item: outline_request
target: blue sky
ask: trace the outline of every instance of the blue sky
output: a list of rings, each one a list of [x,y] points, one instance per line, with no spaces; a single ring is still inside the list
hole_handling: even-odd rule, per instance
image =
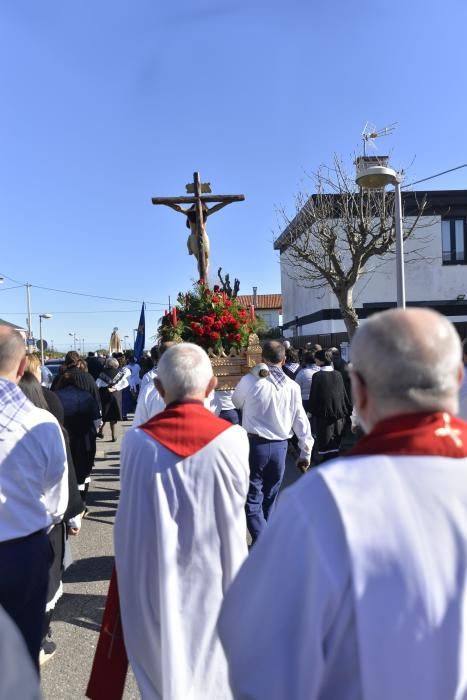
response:
[[[304,186],[304,174],[331,160],[335,151],[349,160],[360,147],[359,136],[367,119],[379,127],[397,121],[396,131],[379,149],[390,152],[394,167],[410,166],[410,181],[467,162],[465,125],[466,95],[465,33],[467,6],[463,0],[428,1],[332,0],[322,3],[305,0],[282,2],[255,0],[181,0],[164,3],[153,0],[45,0],[0,0],[0,195],[1,275],[40,286],[132,300],[128,302],[103,300],[31,288],[32,313],[53,312],[43,334],[63,350],[70,347],[69,331],[85,339],[86,351],[107,341],[114,325],[131,338],[139,318],[140,300],[159,302],[147,306],[147,335],[152,336],[169,297],[189,288],[196,275],[195,260],[187,255],[184,217],[166,208],[151,206],[151,196],[180,195],[195,170],[212,183],[215,194],[244,193],[247,201],[224,208],[209,220],[213,273],[220,267],[241,279],[242,293],[280,291],[279,264],[271,243],[278,231],[277,206],[293,207],[294,193]],[[0,287],[0,318],[25,324],[26,292],[7,280]],[[466,188],[467,169],[431,182],[431,189]]]

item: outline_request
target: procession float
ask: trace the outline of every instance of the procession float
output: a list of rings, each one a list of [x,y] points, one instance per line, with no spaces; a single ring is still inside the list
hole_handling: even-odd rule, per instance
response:
[[[199,280],[189,292],[178,294],[176,305],[166,311],[159,324],[158,335],[160,341],[190,342],[198,344],[206,350],[211,360],[214,373],[218,380],[217,390],[233,390],[240,378],[261,361],[261,348],[256,331],[258,326],[254,306],[245,307],[240,304],[237,297],[240,286],[239,280],[235,279],[232,288],[229,275],[222,276],[222,267],[217,272],[221,284],[209,287],[208,280],[210,246],[206,230],[207,217],[230,203],[245,200],[244,195],[212,195],[210,183],[202,183],[198,172],[194,172],[192,183],[185,186],[189,196],[175,197],[153,197],[152,202],[156,205],[165,205],[186,216],[186,224],[190,231],[187,242],[188,254],[196,256]]]

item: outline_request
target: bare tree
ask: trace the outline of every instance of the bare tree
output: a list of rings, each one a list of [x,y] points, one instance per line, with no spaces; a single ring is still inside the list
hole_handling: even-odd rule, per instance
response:
[[[367,190],[356,187],[354,176],[347,173],[341,159],[335,156],[333,168],[323,167],[310,176],[315,192],[311,196],[300,192],[296,197],[296,215],[290,219],[283,208],[278,212],[286,228],[276,243],[276,247],[283,247],[287,274],[302,286],[314,289],[321,289],[329,286],[337,298],[339,306],[349,337],[353,336],[359,322],[353,299],[353,293],[356,283],[362,275],[373,270],[385,254],[393,251],[395,243],[395,226],[394,193],[381,190]],[[404,240],[408,239],[417,227],[426,205],[425,198],[411,215],[410,222],[404,221]]]

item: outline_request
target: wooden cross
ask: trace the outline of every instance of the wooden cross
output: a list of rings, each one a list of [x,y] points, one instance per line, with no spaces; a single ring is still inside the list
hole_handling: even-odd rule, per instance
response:
[[[195,233],[197,244],[197,252],[189,246],[189,253],[193,252],[198,260],[198,268],[200,280],[207,281],[208,263],[208,241],[205,226],[205,219],[213,213],[233,202],[245,201],[244,195],[212,195],[210,183],[202,183],[199,172],[194,172],[193,177],[193,182],[186,185],[186,191],[193,196],[167,197],[153,197],[151,202],[155,205],[166,205],[188,217],[192,234]],[[191,204],[190,208],[183,208],[181,204]],[[207,208],[207,203],[215,203],[213,207]]]

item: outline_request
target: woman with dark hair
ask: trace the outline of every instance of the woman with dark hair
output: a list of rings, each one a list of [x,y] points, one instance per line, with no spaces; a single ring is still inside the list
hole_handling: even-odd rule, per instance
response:
[[[88,372],[86,363],[76,351],[70,351],[66,354],[64,363],[60,369],[59,373],[55,378],[50,389],[56,390],[60,378],[65,372],[73,374],[75,386],[91,394],[95,398],[100,408],[100,396],[94,379]]]
[[[102,417],[103,423],[97,437],[104,438],[103,429],[106,423],[109,422],[111,431],[112,441],[116,442],[115,429],[115,424],[122,419],[122,389],[126,380],[125,371],[120,367],[117,358],[110,357],[106,361],[104,369],[99,376],[96,382],[100,394],[102,409]]]
[[[285,363],[283,367],[284,373],[288,376],[293,380],[294,380],[300,368],[300,365],[298,361],[298,354],[292,347],[286,348],[285,357]]]
[[[41,386],[37,377],[32,372],[26,371],[20,381],[19,386],[28,399],[36,406],[52,413],[61,425],[66,448],[68,468],[68,486],[69,492],[68,505],[62,522],[54,525],[48,535],[54,557],[49,573],[49,580],[42,641],[40,656],[40,663],[42,664],[53,656],[57,647],[51,638],[50,625],[54,609],[63,592],[62,578],[64,569],[65,541],[68,534],[76,535],[80,532],[81,522],[82,503],[79,493],[76,476],[67,433],[63,425],[63,410],[59,401],[53,392]]]
[[[100,410],[96,399],[87,391],[80,387],[79,374],[73,371],[65,371],[60,377],[56,389],[56,393],[63,407],[65,417],[64,423],[69,435],[71,452],[76,471],[78,486],[81,495],[84,514],[87,514],[86,499],[90,481],[90,475],[94,462],[96,447],[96,433],[101,423]]]

